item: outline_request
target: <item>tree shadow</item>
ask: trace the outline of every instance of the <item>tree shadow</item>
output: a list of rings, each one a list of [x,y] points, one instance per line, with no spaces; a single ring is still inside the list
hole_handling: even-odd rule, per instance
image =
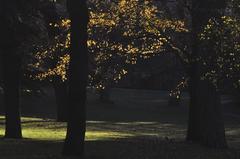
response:
[[[219,150],[207,149],[200,146],[180,141],[172,140],[161,138],[151,138],[144,136],[140,136],[138,137],[134,137],[112,140],[98,140],[86,141],[86,159],[197,159],[201,158],[208,159],[238,159],[239,155],[240,155],[239,151],[233,149],[225,150]],[[25,139],[21,140],[7,140],[0,138],[0,154],[1,158],[8,159],[62,159],[75,159],[73,158],[61,157],[61,149],[63,145],[63,141],[59,140],[58,141],[40,140]]]

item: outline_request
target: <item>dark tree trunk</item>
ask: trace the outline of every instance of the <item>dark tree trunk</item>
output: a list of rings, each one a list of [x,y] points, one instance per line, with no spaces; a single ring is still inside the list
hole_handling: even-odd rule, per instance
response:
[[[203,49],[199,47],[200,43],[198,39],[198,35],[202,30],[207,23],[210,18],[217,18],[220,16],[219,9],[225,9],[225,0],[217,1],[213,0],[209,1],[206,0],[202,1],[192,0],[192,56],[193,60],[190,72],[190,86],[189,90],[190,94],[190,100],[189,119],[187,136],[187,140],[190,141],[200,143],[208,147],[217,148],[226,148],[227,146],[225,135],[222,107],[220,101],[220,97],[214,85],[209,81],[205,80],[201,80],[201,74],[204,70],[200,62],[196,59],[200,57],[202,53],[206,54],[206,50],[210,49],[200,50]],[[207,52],[209,54],[213,53],[211,49]]]
[[[199,85],[199,81],[200,77],[197,77],[197,73],[195,64],[193,64],[191,69],[192,69],[190,74],[189,87],[190,101],[188,125],[187,138],[188,141],[199,142],[201,141],[201,127],[200,129],[201,121],[200,107],[199,105],[201,98],[198,93],[198,91],[200,91]]]
[[[5,117],[6,121],[5,130],[5,137],[8,138],[22,138],[21,126],[20,113],[20,97],[19,90],[20,76],[21,58],[17,55],[16,54],[16,50],[14,49],[3,49],[5,50],[1,50],[4,52],[2,56],[3,62],[3,77],[4,91]]]
[[[203,144],[205,146],[213,148],[226,148],[227,146],[225,137],[225,133],[223,115],[222,106],[220,102],[220,96],[216,90],[215,86],[211,82],[207,81],[202,81],[197,79],[193,79],[191,84],[190,93],[191,100],[190,102],[189,119],[187,136],[187,140],[190,141]]]
[[[226,148],[227,146],[226,140],[225,137],[225,131],[224,126],[223,113],[222,106],[220,100],[220,96],[216,90],[215,86],[211,83],[207,81],[201,81],[202,90],[201,90],[200,94],[204,100],[201,101],[201,105],[200,105],[202,113],[201,112],[203,120],[201,124],[202,132],[202,138],[201,140],[202,144],[212,148]]]
[[[20,104],[19,100],[20,100],[19,88],[20,78],[21,56],[17,54],[17,49],[18,43],[16,35],[17,26],[19,23],[18,11],[17,4],[17,0],[1,0],[0,13],[1,11],[0,17],[1,21],[0,30],[1,39],[0,37],[0,45],[2,60],[3,73],[4,95],[4,103],[6,124],[5,127],[5,138],[22,138],[21,126],[20,115]]]
[[[87,37],[88,39],[87,31],[87,27],[89,19],[88,10],[86,0],[68,0],[67,5],[70,16],[71,22],[71,47],[70,54],[69,79],[69,95],[68,110],[69,114],[68,116],[67,133],[65,141],[63,150],[63,154],[69,156],[80,156],[82,159],[84,156],[84,145],[86,126],[86,110],[85,106],[86,98],[86,89],[88,78],[88,58]]]
[[[61,80],[60,77],[56,77],[53,82],[54,92],[55,90],[55,96],[57,108],[57,121],[60,122],[67,122],[67,117],[68,113],[67,115],[68,95],[68,89],[67,84],[66,82]]]

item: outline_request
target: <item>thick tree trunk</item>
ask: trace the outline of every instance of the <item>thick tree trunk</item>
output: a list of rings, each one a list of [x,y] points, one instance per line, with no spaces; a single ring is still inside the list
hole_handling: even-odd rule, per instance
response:
[[[68,116],[67,133],[65,141],[63,150],[63,154],[69,156],[80,156],[80,158],[84,158],[84,145],[86,126],[86,110],[85,106],[86,98],[86,89],[88,78],[88,58],[87,37],[88,39],[87,32],[87,27],[89,19],[88,10],[86,0],[68,0],[67,5],[70,16],[71,22],[71,47],[70,54],[69,79],[69,101],[68,110],[69,114]]]
[[[213,148],[226,148],[227,146],[225,137],[225,133],[223,115],[222,106],[220,102],[220,96],[216,90],[215,86],[211,82],[198,80],[195,79],[190,87],[190,95],[191,99],[190,104],[191,102],[189,113],[189,119],[187,136],[187,140],[190,141],[203,144],[205,146]]]
[[[1,21],[0,30],[1,39],[0,37],[0,45],[2,60],[3,73],[4,95],[4,103],[6,124],[5,127],[5,138],[22,138],[21,126],[20,115],[20,104],[19,100],[20,100],[19,88],[20,78],[21,56],[17,54],[17,50],[18,42],[16,39],[16,35],[15,33],[18,28],[16,27],[19,23],[17,0],[3,0],[1,1],[0,12],[1,12],[0,17]]]
[[[201,103],[200,107],[202,107],[202,117],[203,119],[201,124],[202,130],[202,137],[201,141],[203,145],[213,148],[226,148],[227,146],[226,140],[225,137],[225,131],[224,126],[223,113],[222,106],[220,100],[220,96],[216,90],[215,86],[211,83],[207,81],[201,81],[200,87],[201,85],[202,87],[201,94],[200,94],[204,100],[201,101]]]
[[[201,98],[198,93],[199,90],[200,92],[199,84],[198,80],[199,82],[200,77],[197,77],[194,72],[191,75],[189,82],[189,87],[190,101],[188,125],[187,137],[187,141],[200,142],[201,140],[201,127],[200,129],[201,121],[202,117],[201,119],[200,109],[201,109],[199,105]],[[192,66],[193,71],[195,70],[195,66]]]
[[[216,3],[216,1],[212,0],[211,4],[210,1],[208,6],[207,0],[199,1],[193,0],[192,19],[192,51],[193,59],[192,66],[190,72],[190,86],[189,90],[191,99],[190,100],[189,119],[187,136],[187,140],[190,141],[200,143],[208,147],[217,148],[226,148],[227,146],[225,136],[225,134],[222,107],[220,101],[220,97],[216,90],[215,86],[209,81],[205,80],[201,80],[201,72],[204,71],[200,61],[197,60],[203,52],[205,54],[208,49],[203,50],[203,49],[199,47],[200,43],[198,39],[198,35],[202,30],[207,23],[210,18],[216,18],[220,16],[218,9],[224,9],[224,0],[218,1],[218,4],[223,4],[222,6],[215,5],[219,8],[214,8],[213,1]],[[207,52],[210,54],[212,50]]]
[[[68,91],[67,84],[66,82],[61,80],[59,77],[56,77],[56,79],[54,79],[53,84],[54,89],[55,93],[55,96],[57,108],[57,121],[60,122],[67,122],[67,115],[68,115],[67,111],[68,99],[67,101],[68,97]]]
[[[3,73],[4,93],[5,114],[6,123],[5,128],[5,137],[8,138],[22,138],[21,126],[20,115],[20,99],[19,88],[20,78],[21,58],[17,55],[16,54],[15,49],[9,49],[5,50],[1,50],[4,52],[2,56],[3,62]]]

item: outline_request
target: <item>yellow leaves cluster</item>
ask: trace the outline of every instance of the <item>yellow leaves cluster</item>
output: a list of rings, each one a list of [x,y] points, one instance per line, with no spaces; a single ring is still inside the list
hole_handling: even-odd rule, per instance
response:
[[[124,69],[121,69],[118,74],[114,77],[114,81],[117,83],[119,81],[126,75],[127,75],[128,71]]]
[[[69,63],[70,59],[70,56],[68,55],[64,55],[66,56],[60,57],[60,61],[58,63],[55,68],[51,69],[49,69],[45,72],[41,73],[36,76],[37,79],[42,80],[43,80],[50,76],[52,77],[55,76],[60,76],[62,80],[63,81],[67,80],[67,67]]]
[[[162,20],[158,21],[158,26],[164,30],[171,28],[173,30],[177,32],[186,32],[190,31],[184,26],[186,26],[184,22],[185,21],[179,20]]]
[[[112,19],[111,14],[107,13],[94,13],[92,10],[90,13],[90,19],[89,26],[91,27],[98,26],[102,26],[100,27],[105,26],[112,27],[116,25],[116,21],[115,23],[114,19]]]
[[[88,40],[87,43],[89,48],[90,47],[95,46],[97,44],[96,41],[92,40]]]

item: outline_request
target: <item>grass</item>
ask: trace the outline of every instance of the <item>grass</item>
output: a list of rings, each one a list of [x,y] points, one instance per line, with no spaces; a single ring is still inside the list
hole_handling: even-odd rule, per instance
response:
[[[90,96],[87,106],[88,117],[86,139],[86,159],[240,159],[240,120],[226,116],[226,135],[230,148],[227,150],[220,150],[208,149],[201,146],[184,142],[185,138],[187,123],[187,108],[184,99],[181,106],[177,107],[171,107],[167,106],[167,102],[168,96],[160,92],[150,91],[138,91],[118,90],[112,91],[112,98],[116,104],[107,106],[98,103],[95,97]],[[22,112],[23,116],[29,116],[22,118],[23,140],[9,140],[0,138],[0,159],[73,159],[60,156],[63,143],[65,137],[66,123],[55,122],[54,117],[55,109],[53,96],[50,92],[47,96],[41,97],[26,98],[22,99]],[[4,136],[4,117],[0,115],[0,137]]]
[[[183,142],[183,134],[185,133],[185,129],[176,125],[157,122],[118,122],[96,121],[87,121],[86,146],[86,158],[89,159],[239,159],[240,155],[239,151],[234,149],[224,150],[212,150],[206,149],[200,146]],[[0,139],[0,158],[3,159],[75,159],[71,158],[63,157],[60,155],[65,135],[66,124],[57,122],[51,119],[31,118],[22,117],[22,122],[24,140]],[[0,115],[0,136],[4,136],[4,117]],[[231,129],[229,132],[236,135],[236,132]]]
[[[62,140],[65,138],[66,130],[66,123],[55,122],[54,120],[49,120],[37,118],[29,118],[23,117],[22,120],[23,137],[27,139],[37,140],[48,141],[57,141]],[[124,132],[117,131],[103,130],[88,130],[86,134],[86,140],[88,141],[101,140],[110,140],[122,138],[125,138],[133,136],[133,134],[129,134]],[[4,117],[0,115],[0,136],[4,136]],[[89,124],[98,124],[102,122],[91,122],[90,120]]]

